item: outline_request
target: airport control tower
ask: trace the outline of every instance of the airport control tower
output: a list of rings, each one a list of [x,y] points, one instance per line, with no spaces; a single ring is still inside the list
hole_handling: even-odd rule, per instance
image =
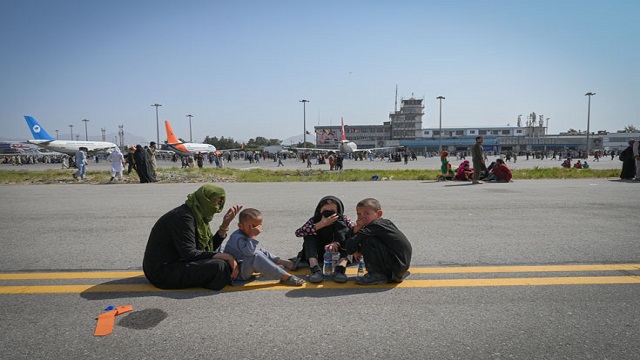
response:
[[[392,139],[397,140],[413,140],[421,137],[422,127],[422,117],[424,114],[424,110],[423,99],[417,99],[412,97],[408,99],[402,99],[400,109],[389,114],[392,134]]]

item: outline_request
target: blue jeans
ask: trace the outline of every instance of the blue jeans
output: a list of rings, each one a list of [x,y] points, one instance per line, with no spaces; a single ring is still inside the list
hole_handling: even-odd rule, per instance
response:
[[[86,173],[86,164],[82,163],[84,164],[76,164],[76,166],[78,169],[74,176],[77,177],[84,178]]]

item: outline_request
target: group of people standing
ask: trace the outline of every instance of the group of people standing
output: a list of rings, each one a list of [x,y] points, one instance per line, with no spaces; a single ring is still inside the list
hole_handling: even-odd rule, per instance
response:
[[[339,284],[348,281],[345,271],[350,261],[357,262],[364,256],[367,273],[356,280],[359,285],[385,284],[389,282],[400,283],[408,274],[412,252],[411,244],[404,234],[389,220],[382,217],[382,209],[378,200],[371,198],[364,199],[356,205],[357,220],[353,222],[344,213],[344,207],[341,200],[334,196],[323,197],[317,205],[311,218],[295,231],[295,236],[303,238],[302,249],[296,257],[289,260],[281,258],[259,247],[258,237],[262,234],[263,214],[257,209],[236,205],[229,208],[216,232],[212,233],[209,224],[216,213],[222,212],[226,199],[225,190],[207,183],[188,196],[186,202],[163,215],[152,228],[144,254],[143,267],[146,278],[156,287],[166,289],[202,287],[218,291],[235,280],[235,284],[251,281],[255,272],[288,286],[300,286],[307,282],[318,283],[325,280],[317,258],[327,250],[340,253],[340,259],[330,278]],[[307,279],[291,274],[303,262],[308,263],[310,270]],[[222,245],[237,215],[239,228],[232,233],[224,247]]]
[[[123,178],[124,167],[128,164],[128,169],[127,174],[130,174],[132,170],[136,171],[141,183],[157,182],[157,172],[156,174],[157,165],[155,153],[156,147],[156,143],[152,141],[149,146],[145,148],[141,145],[136,145],[135,150],[133,147],[129,148],[126,157],[117,147],[110,152],[106,159],[111,163],[111,175],[110,182],[115,181],[116,174],[120,182]],[[73,174],[73,178],[77,180],[86,178],[87,156],[88,148],[84,147],[80,147],[73,157],[77,171]]]

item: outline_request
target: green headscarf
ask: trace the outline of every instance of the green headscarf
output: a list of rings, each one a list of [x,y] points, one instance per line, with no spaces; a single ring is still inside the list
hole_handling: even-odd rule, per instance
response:
[[[210,252],[214,252],[211,230],[209,224],[212,221],[214,214],[221,212],[224,207],[225,193],[224,189],[213,185],[208,184],[202,186],[195,192],[187,196],[186,205],[194,212],[199,237],[198,240],[201,250]],[[220,198],[224,199],[220,205],[213,204],[213,200]]]

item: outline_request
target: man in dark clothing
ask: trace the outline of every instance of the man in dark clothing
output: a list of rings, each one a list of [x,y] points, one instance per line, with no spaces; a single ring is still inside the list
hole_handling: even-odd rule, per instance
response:
[[[356,281],[359,285],[366,285],[384,284],[389,282],[400,283],[408,274],[412,253],[412,246],[406,237],[390,220],[382,218],[382,211],[379,201],[370,197],[359,202],[356,206],[357,216],[356,226],[352,229],[352,233],[346,242],[347,252],[360,256],[364,256],[367,273]]]
[[[483,136],[476,136],[476,143],[472,148],[472,159],[474,171],[472,184],[480,184],[479,179],[480,175],[487,171],[484,159],[484,155],[482,146],[483,140]]]
[[[218,231],[213,236],[209,226],[214,214],[220,212],[224,205],[225,193],[222,188],[207,184],[188,196],[186,203],[170,211],[161,217],[152,228],[145,251],[143,262],[143,268],[146,278],[155,286],[162,289],[177,289],[193,287],[202,287],[218,291],[228,284],[237,275],[238,267],[234,258],[228,254],[220,254],[216,253],[226,236],[231,222],[242,207],[237,205],[228,210]]]
[[[134,169],[136,168],[135,164],[134,155],[134,150],[136,150],[132,147],[131,146],[128,150],[128,152],[125,158],[128,165],[127,175],[129,175],[131,173],[132,169]]]

